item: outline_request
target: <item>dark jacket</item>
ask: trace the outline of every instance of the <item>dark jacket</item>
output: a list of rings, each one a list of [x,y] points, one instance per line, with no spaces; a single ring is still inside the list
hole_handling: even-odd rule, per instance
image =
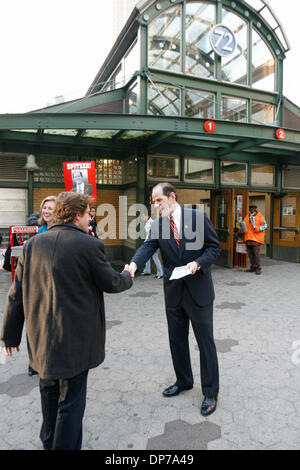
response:
[[[131,261],[135,262],[140,271],[147,260],[150,258],[159,247],[162,258],[164,267],[164,290],[166,307],[177,307],[180,303],[183,283],[182,279],[169,281],[169,279],[175,267],[183,266],[193,261],[198,261],[201,268],[196,274],[186,276],[185,282],[195,302],[200,306],[206,306],[214,300],[214,289],[210,269],[211,264],[215,262],[221,251],[218,237],[211,222],[204,213],[193,209],[184,209],[182,206],[181,230],[181,236],[179,250],[170,227],[169,218],[163,217],[154,220],[151,227],[150,237],[139,249],[134,256]]]
[[[118,293],[130,288],[132,284],[131,275],[127,272],[119,273],[114,270],[106,259],[102,242],[84,232],[74,224],[61,224],[52,225],[48,231],[31,238],[25,245],[17,266],[15,280],[9,292],[5,309],[1,337],[6,347],[15,347],[20,344],[25,316],[30,366],[44,379],[70,378],[103,362],[105,354],[105,313],[103,292]]]

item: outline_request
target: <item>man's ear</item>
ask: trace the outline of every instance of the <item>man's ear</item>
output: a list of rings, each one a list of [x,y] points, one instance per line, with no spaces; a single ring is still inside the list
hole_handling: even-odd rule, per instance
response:
[[[75,224],[79,221],[80,217],[80,215],[78,212],[75,216],[73,223]]]

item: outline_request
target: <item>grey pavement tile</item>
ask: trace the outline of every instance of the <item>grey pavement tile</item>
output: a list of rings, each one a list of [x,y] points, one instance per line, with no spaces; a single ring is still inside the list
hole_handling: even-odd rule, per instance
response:
[[[192,425],[180,420],[176,421],[167,422],[163,434],[149,439],[147,447],[148,450],[206,450],[208,442],[221,437],[221,427],[207,421],[197,424]]]

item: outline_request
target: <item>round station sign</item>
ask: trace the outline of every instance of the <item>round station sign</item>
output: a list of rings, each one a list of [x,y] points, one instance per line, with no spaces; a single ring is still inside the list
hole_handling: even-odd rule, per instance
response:
[[[216,24],[213,28],[210,33],[210,42],[212,47],[217,54],[224,57],[229,56],[234,53],[237,44],[235,35],[234,34],[229,27],[221,24]]]
[[[275,134],[277,139],[280,140],[284,140],[286,136],[286,133],[284,129],[279,128],[279,129],[276,130]]]
[[[216,124],[215,122],[211,120],[208,120],[204,122],[204,130],[207,132],[211,133],[215,132],[216,128]]]

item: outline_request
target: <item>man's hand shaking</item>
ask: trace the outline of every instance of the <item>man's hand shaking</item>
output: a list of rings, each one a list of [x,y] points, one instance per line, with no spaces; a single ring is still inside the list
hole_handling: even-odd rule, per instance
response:
[[[136,270],[137,270],[137,268],[136,264],[132,262],[132,263],[129,264],[131,265],[126,264],[123,271],[125,271],[125,270],[129,272],[130,272],[132,279],[134,279]]]

